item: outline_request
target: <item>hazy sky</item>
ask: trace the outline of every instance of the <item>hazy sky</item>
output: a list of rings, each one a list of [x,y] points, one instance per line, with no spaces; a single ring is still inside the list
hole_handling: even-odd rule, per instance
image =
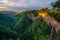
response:
[[[57,0],[0,0],[0,10],[7,10],[20,11],[32,9],[39,9],[45,7],[50,7],[51,2],[55,2]]]

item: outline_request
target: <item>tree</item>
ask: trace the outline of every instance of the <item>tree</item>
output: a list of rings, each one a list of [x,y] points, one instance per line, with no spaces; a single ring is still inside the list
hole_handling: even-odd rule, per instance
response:
[[[58,8],[60,8],[60,0],[55,1],[57,2],[53,2],[51,3],[53,7],[53,9]]]

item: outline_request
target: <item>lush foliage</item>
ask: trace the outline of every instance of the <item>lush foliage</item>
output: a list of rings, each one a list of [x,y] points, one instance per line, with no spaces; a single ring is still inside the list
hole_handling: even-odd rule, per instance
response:
[[[30,18],[29,19],[27,15],[31,13],[32,13],[36,16],[38,15],[36,14],[38,10],[29,10],[31,11],[22,12],[20,15],[20,13],[16,15],[13,15],[16,17],[13,17],[17,19],[13,19],[11,16],[3,14],[0,14],[0,34],[1,40],[51,40],[50,36],[51,32],[51,25],[49,25],[40,17],[34,21],[33,22]],[[56,20],[60,22],[60,13],[57,13],[51,12],[48,10],[49,13],[48,14],[52,17],[56,19]],[[56,39],[55,33],[54,31],[53,34],[53,40],[54,40],[55,37]],[[41,10],[40,9],[40,11],[41,11]]]
[[[60,8],[60,0],[56,0],[58,1],[52,3],[53,8],[55,9],[56,8]]]

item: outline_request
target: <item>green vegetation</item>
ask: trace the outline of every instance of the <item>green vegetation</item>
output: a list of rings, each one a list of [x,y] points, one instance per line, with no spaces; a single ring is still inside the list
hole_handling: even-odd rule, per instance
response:
[[[34,15],[34,16],[32,16],[33,18],[38,16],[38,12],[47,12],[52,18],[54,18],[56,21],[60,22],[60,10],[59,10],[60,9],[60,0],[57,1],[55,3],[53,3],[53,8],[54,8],[54,10],[52,9],[52,10],[49,10],[48,8],[44,8],[40,10],[28,10],[17,14],[18,14],[14,15],[14,18],[12,18],[12,16],[5,14],[0,13],[0,37],[1,39],[0,40],[60,40],[60,29],[58,33],[57,34],[54,28],[51,36],[51,30],[52,30],[52,26],[46,23],[41,17],[38,17],[37,19],[35,19],[35,21],[33,21],[31,18],[28,17],[28,15],[30,15],[30,17],[31,17],[31,15]],[[58,9],[55,9],[55,8],[58,8]],[[30,15],[30,14],[32,14]],[[14,19],[15,18],[15,19]]]
[[[38,11],[41,11],[41,10],[30,10],[30,11],[23,12],[21,14],[19,13],[19,14],[15,15],[15,17],[18,17],[16,19],[14,19],[7,15],[4,14],[0,14],[0,21],[2,21],[0,22],[0,34],[1,36],[0,37],[1,37],[1,40],[10,40],[11,39],[11,40],[51,40],[50,35],[51,35],[51,25],[48,25],[41,17],[38,18],[35,21],[32,21],[32,19],[30,19],[27,15],[29,15],[30,13],[32,13],[37,16],[37,14],[36,14]],[[60,13],[54,13],[54,11],[53,12],[50,12],[50,10],[48,10],[48,13],[52,17],[55,18],[56,20],[60,22]],[[55,40],[56,37],[56,32],[53,32],[53,35],[52,35],[53,36],[53,40]],[[44,9],[45,11],[46,9]],[[42,10],[43,11],[43,10]],[[54,30],[55,31],[55,30]]]
[[[52,3],[53,8],[55,9],[56,8],[60,8],[60,0],[55,1],[57,2]]]

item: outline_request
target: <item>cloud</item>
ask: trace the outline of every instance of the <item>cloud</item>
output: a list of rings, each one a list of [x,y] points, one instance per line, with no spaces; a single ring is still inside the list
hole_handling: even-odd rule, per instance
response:
[[[24,10],[31,9],[32,7],[32,9],[41,7],[44,8],[42,7],[47,7],[51,4],[50,3],[55,1],[56,0],[51,1],[53,0],[43,0],[45,1],[41,0],[0,0],[0,9],[2,9],[6,10],[4,9],[9,10],[17,10],[15,11],[19,10],[19,11],[23,9]]]

